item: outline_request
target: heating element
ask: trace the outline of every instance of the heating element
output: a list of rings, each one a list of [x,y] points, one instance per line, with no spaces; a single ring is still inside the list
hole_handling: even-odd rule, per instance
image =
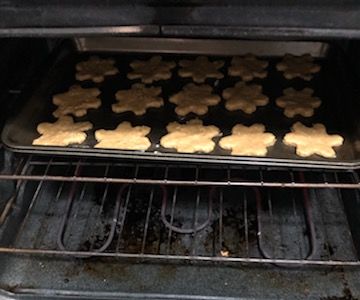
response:
[[[98,257],[111,257],[151,261],[213,261],[245,263],[269,263],[281,265],[320,265],[355,266],[360,265],[356,238],[353,234],[353,224],[349,218],[346,206],[347,201],[355,203],[359,201],[359,175],[353,171],[324,171],[304,172],[300,170],[266,168],[167,164],[132,163],[116,161],[30,157],[21,158],[14,173],[1,173],[0,180],[15,181],[14,193],[2,205],[1,224],[2,236],[0,252],[17,254],[70,256],[79,258]]]

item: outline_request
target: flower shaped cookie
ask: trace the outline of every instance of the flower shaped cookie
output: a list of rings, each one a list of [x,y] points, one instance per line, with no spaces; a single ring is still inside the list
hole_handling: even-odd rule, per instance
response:
[[[232,111],[239,110],[239,109],[248,114],[255,112],[258,106],[263,106],[267,105],[269,100],[268,97],[262,94],[262,86],[255,84],[249,84],[249,85],[244,82],[239,82],[232,88],[228,88],[223,91],[223,97],[226,101],[225,106],[227,110]]]
[[[101,105],[101,101],[98,97],[100,94],[100,90],[96,88],[83,88],[78,85],[74,85],[67,92],[54,95],[53,98],[53,104],[57,105],[58,107],[53,113],[54,116],[58,118],[61,116],[71,114],[77,117],[81,117],[87,114],[88,109],[98,109]]]
[[[336,158],[336,153],[333,147],[342,145],[344,140],[340,135],[331,135],[327,134],[326,129],[324,125],[319,123],[315,124],[311,127],[308,127],[297,121],[291,128],[291,132],[286,134],[283,139],[283,141],[286,145],[295,146],[296,148],[296,154],[303,157],[307,157],[311,155],[316,154],[328,158]]]
[[[212,125],[208,126],[204,126],[201,120],[197,119],[188,121],[186,124],[180,124],[176,122],[169,123],[166,128],[167,128],[168,133],[160,139],[160,144],[165,148],[175,148],[179,152],[190,153],[199,152],[203,152],[207,153],[213,151],[215,144],[212,139],[220,134],[220,132],[218,128]]]
[[[37,127],[37,131],[42,135],[31,143],[34,145],[55,146],[67,146],[71,144],[79,144],[85,141],[87,135],[84,131],[90,130],[94,126],[89,122],[74,122],[72,117],[68,116],[61,116],[56,122],[52,123],[46,123],[48,122],[40,123]]]
[[[275,144],[276,140],[275,136],[271,133],[265,132],[265,126],[261,124],[255,124],[248,127],[242,124],[238,124],[233,127],[231,135],[223,137],[219,142],[220,147],[224,149],[231,150],[231,155],[256,156],[265,156],[267,153],[267,148]]]
[[[202,85],[196,85],[192,83],[185,85],[183,90],[174,95],[169,98],[169,101],[177,105],[175,111],[178,115],[183,116],[187,115],[189,113],[194,113],[198,115],[205,115],[208,111],[208,107],[216,105],[220,102],[221,99],[218,95],[212,94],[213,88],[209,85],[204,84]]]
[[[208,78],[213,78],[220,79],[225,76],[217,70],[224,66],[224,61],[220,60],[214,61],[209,61],[208,57],[203,56],[199,56],[194,60],[182,60],[178,63],[182,68],[177,73],[182,77],[191,77],[197,83],[203,83]]]
[[[133,71],[127,74],[127,77],[132,80],[135,79],[141,79],[142,83],[150,84],[154,82],[154,81],[170,79],[172,74],[171,71],[176,65],[176,63],[171,61],[163,61],[161,56],[155,56],[150,59],[151,60],[145,61],[136,60],[129,64],[132,67]]]
[[[248,55],[240,57],[234,57],[232,60],[231,65],[228,70],[228,74],[231,76],[240,76],[243,81],[252,81],[255,77],[260,78],[265,78],[267,75],[266,67],[268,66],[268,62],[258,59],[252,54],[248,54]]]
[[[77,71],[76,75],[76,79],[80,81],[91,80],[97,83],[103,82],[106,75],[114,75],[118,73],[118,69],[114,65],[116,61],[110,58],[102,59],[96,56],[90,56],[89,60],[77,63],[76,68]]]
[[[107,148],[111,149],[134,150],[147,150],[151,145],[150,139],[146,137],[150,132],[151,128],[146,126],[137,126],[133,127],[129,122],[123,122],[118,125],[116,129],[112,130],[108,130],[100,129],[95,132],[95,137],[98,142],[95,146],[95,148]]]
[[[138,83],[132,85],[131,89],[125,90],[121,90],[116,93],[116,98],[118,102],[112,105],[112,109],[115,113],[119,113],[128,111],[132,111],[135,115],[139,116],[144,114],[148,108],[158,108],[164,105],[163,99],[159,96],[161,93],[161,87],[147,87],[143,84]]]
[[[313,90],[309,88],[305,88],[302,90],[296,90],[292,88],[288,88],[283,91],[284,95],[278,98],[276,101],[277,106],[284,108],[284,115],[289,118],[293,118],[296,115],[300,115],[306,117],[311,117],[314,113],[314,109],[319,107],[321,105],[321,101],[319,98],[312,96]]]

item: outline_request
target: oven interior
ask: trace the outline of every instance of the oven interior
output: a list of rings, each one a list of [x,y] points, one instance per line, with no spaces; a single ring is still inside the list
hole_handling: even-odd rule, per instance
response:
[[[256,298],[357,299],[360,295],[360,244],[359,217],[360,211],[359,176],[356,168],[348,167],[305,166],[250,164],[230,164],[178,161],[174,160],[154,161],[143,159],[70,156],[45,153],[19,153],[4,145],[1,149],[0,200],[0,295],[6,298],[136,299],[217,299]],[[74,40],[54,39],[3,39],[0,51],[5,59],[1,63],[1,125],[16,116],[46,76],[50,64],[59,54],[59,49],[65,45],[74,45]],[[343,84],[352,97],[344,97],[344,106],[354,108],[348,116],[356,130],[359,93],[360,68],[359,43],[355,40],[328,40],[328,44],[335,45],[343,54],[342,62],[348,80]],[[114,49],[104,47],[105,43],[99,46],[105,54],[113,54]]]

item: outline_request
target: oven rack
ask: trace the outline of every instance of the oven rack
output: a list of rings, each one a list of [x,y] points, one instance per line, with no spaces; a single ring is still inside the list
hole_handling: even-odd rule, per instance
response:
[[[192,165],[135,163],[99,160],[50,158],[31,156],[19,158],[14,172],[5,172],[0,175],[0,181],[14,181],[14,189],[9,198],[0,200],[0,253],[73,257],[83,258],[96,257],[120,258],[156,261],[200,261],[204,262],[276,264],[289,266],[300,265],[359,266],[358,242],[347,204],[360,202],[358,174],[354,171],[315,170],[311,172],[291,169]]]

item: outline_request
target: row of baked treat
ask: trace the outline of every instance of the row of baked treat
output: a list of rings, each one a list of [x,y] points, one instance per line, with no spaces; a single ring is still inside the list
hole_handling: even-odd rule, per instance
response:
[[[164,100],[161,94],[163,88],[156,86],[152,86],[148,87],[140,83],[136,83],[129,89],[119,90],[115,96],[117,102],[112,105],[112,110],[116,113],[120,113],[129,111],[138,116],[144,115],[149,108],[161,108],[164,104]],[[197,85],[193,83],[189,83],[182,88],[182,90],[169,97],[169,101],[177,106],[174,111],[180,116],[185,116],[191,112],[200,116],[206,114],[210,106],[214,106],[219,104],[221,100],[220,96],[213,93],[213,88],[209,85],[205,84]],[[96,109],[101,106],[100,91],[98,88],[83,88],[78,85],[74,85],[66,92],[54,95],[53,102],[57,107],[53,114],[56,117],[72,114],[77,117],[81,117],[87,114],[89,109]],[[227,110],[232,111],[240,110],[248,114],[254,113],[258,106],[264,106],[268,104],[269,98],[262,93],[262,87],[257,84],[249,84],[241,81],[234,86],[223,91],[222,96],[226,101],[225,106]],[[312,116],[315,108],[320,107],[321,101],[318,97],[313,96],[313,90],[309,88],[305,88],[301,90],[296,90],[292,88],[288,88],[283,91],[283,95],[276,99],[277,106],[284,109],[285,116],[291,118],[298,114],[307,117]]]
[[[160,138],[160,145],[165,148],[173,149],[181,153],[209,153],[213,151],[216,145],[213,138],[223,136],[218,127],[211,125],[205,126],[201,120],[193,119],[184,124],[172,122],[167,125],[167,134]],[[296,154],[303,157],[307,157],[314,154],[329,158],[337,157],[333,147],[342,145],[344,139],[339,135],[329,135],[324,125],[318,124],[308,127],[297,121],[292,127],[291,131],[284,136],[282,140],[284,144],[296,147]],[[253,156],[266,156],[268,148],[274,145],[276,141],[275,135],[269,132],[265,132],[265,126],[261,124],[255,124],[248,126],[237,124],[232,129],[231,135],[220,138],[218,144],[222,149],[230,150],[232,155]],[[54,146],[67,146],[71,144],[80,144],[84,142],[87,136],[86,132],[94,126],[89,122],[74,122],[71,116],[63,116],[53,123],[42,123],[38,125],[37,130],[41,136],[33,141],[33,145]],[[97,141],[96,148],[127,150],[148,150],[152,144],[148,136],[152,129],[147,126],[133,126],[128,122],[122,122],[113,130],[95,130],[95,137]]]
[[[136,60],[130,63],[132,71],[127,74],[127,78],[132,80],[139,79],[146,84],[150,84],[155,81],[171,79],[172,71],[176,66],[174,61],[164,61],[161,56],[154,56],[147,60]],[[199,56],[193,60],[183,59],[179,61],[179,66],[178,75],[182,77],[190,77],[195,83],[204,83],[207,78],[221,79],[225,76],[220,70],[226,63],[222,60],[209,60],[209,58],[204,56]],[[76,66],[76,79],[82,81],[87,80],[91,80],[97,83],[104,81],[105,76],[118,74],[120,72],[115,65],[115,60],[111,58],[103,59],[92,55],[87,61],[79,62]],[[313,74],[319,72],[320,66],[314,63],[311,55],[307,54],[300,56],[295,56],[287,53],[276,66],[277,70],[283,72],[285,79],[292,79],[298,77],[307,80],[311,80]],[[251,54],[247,54],[249,55],[233,57],[228,72],[228,76],[238,76],[244,81],[250,81],[256,78],[265,78],[267,75],[268,62],[260,59]]]

